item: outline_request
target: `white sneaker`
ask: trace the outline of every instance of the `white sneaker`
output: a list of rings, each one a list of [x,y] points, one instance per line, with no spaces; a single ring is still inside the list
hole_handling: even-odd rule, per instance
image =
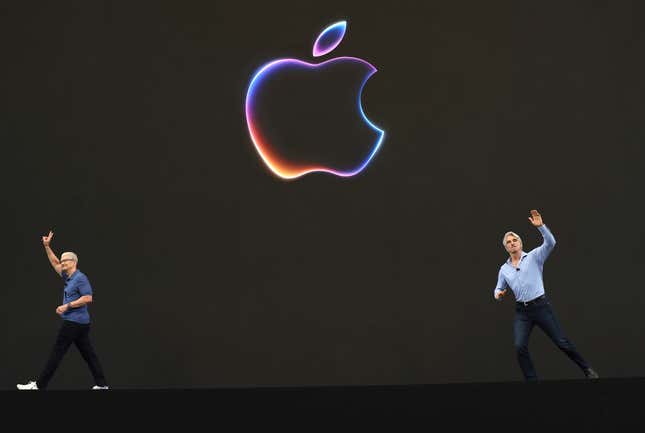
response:
[[[92,387],[92,390],[107,390],[110,388],[107,386],[100,386],[96,385]]]
[[[36,381],[31,381],[26,384],[18,384],[16,385],[19,390],[38,390],[38,385],[37,387]]]

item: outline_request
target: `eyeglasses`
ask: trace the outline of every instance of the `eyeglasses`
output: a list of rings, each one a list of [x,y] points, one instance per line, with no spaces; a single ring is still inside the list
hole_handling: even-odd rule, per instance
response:
[[[74,261],[71,259],[61,259],[60,262],[62,263],[68,261]]]

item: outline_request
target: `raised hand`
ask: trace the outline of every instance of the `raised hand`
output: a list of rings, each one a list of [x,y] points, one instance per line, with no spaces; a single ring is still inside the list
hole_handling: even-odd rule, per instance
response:
[[[49,246],[50,243],[53,236],[53,232],[50,230],[48,235],[47,236],[43,236],[42,239],[43,244],[45,247]]]
[[[531,215],[532,216],[528,218],[531,223],[536,227],[539,227],[543,225],[542,217],[541,217],[540,213],[536,210],[532,210],[530,211]]]

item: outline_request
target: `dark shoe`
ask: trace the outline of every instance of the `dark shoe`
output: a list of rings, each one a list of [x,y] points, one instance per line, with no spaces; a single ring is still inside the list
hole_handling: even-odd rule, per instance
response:
[[[598,379],[599,377],[599,376],[593,369],[589,368],[588,368],[584,370],[584,373],[587,379]]]

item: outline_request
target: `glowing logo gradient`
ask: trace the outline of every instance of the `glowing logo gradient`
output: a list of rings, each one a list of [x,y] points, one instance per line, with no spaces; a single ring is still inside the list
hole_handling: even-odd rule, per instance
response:
[[[263,161],[272,172],[283,179],[294,179],[312,172],[324,172],[343,177],[354,176],[363,170],[372,159],[380,147],[386,132],[373,124],[366,116],[362,107],[360,98],[366,82],[377,70],[373,65],[361,59],[353,57],[338,57],[316,64],[308,63],[301,60],[288,58],[275,60],[260,67],[251,80],[247,92],[245,107],[246,120],[249,132],[254,145]],[[345,171],[314,164],[309,165],[290,162],[276,153],[261,133],[256,120],[253,103],[255,94],[265,78],[285,68],[296,66],[314,70],[319,67],[337,62],[348,62],[346,61],[364,63],[369,71],[362,81],[358,92],[357,107],[362,118],[370,128],[376,132],[377,138],[371,151],[366,158],[355,167]],[[326,28],[317,39],[314,45],[313,52],[314,56],[321,56],[331,51],[339,44],[345,33],[346,21],[341,21]]]
[[[344,36],[346,29],[346,21],[341,21],[327,27],[318,37],[314,44],[313,51],[313,56],[318,57],[328,53],[338,46]]]

